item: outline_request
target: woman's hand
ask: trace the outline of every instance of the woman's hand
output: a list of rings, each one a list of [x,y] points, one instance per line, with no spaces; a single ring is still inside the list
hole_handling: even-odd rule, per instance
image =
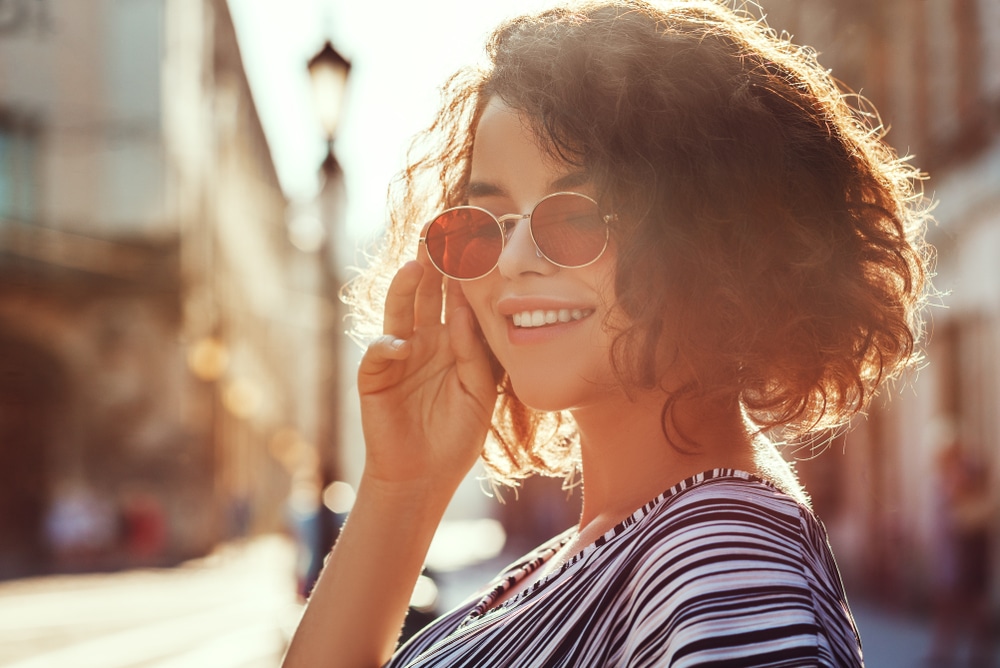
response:
[[[457,284],[451,282],[447,288],[447,301],[443,300],[442,277],[424,258],[409,262],[400,269],[391,283],[386,300],[383,336],[371,343],[362,360],[357,377],[366,447],[365,477],[385,483],[447,483],[441,488],[450,494],[478,458],[486,436],[496,398],[496,388],[484,343],[477,337],[474,316]],[[443,301],[448,310],[442,323]]]
[[[311,668],[318,665],[375,666],[384,664],[394,651],[415,581],[421,570],[434,532],[452,494],[481,451],[497,396],[484,343],[477,338],[473,315],[458,286],[448,286],[446,322],[442,322],[442,278],[436,270],[419,262],[410,262],[398,272],[390,287],[386,305],[384,335],[370,345],[360,364],[358,382],[367,452],[365,470],[351,514],[318,581],[285,658],[284,668]]]

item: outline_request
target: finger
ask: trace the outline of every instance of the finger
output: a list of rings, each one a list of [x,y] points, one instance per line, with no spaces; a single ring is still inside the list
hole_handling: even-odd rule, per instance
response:
[[[446,321],[450,321],[458,313],[464,310],[468,311],[471,318],[472,328],[473,334],[481,344],[486,345],[484,337],[474,311],[468,301],[463,288],[463,283],[459,281],[446,280],[446,302],[445,307],[446,317]]]
[[[417,249],[416,260],[427,269],[433,269],[437,271],[430,259],[429,252],[426,243],[419,243]],[[424,238],[430,225],[428,222],[422,229],[420,234],[421,238]]]
[[[446,301],[445,306],[446,320],[450,319],[456,310],[462,308],[471,308],[466,298],[460,281],[450,280],[446,280]]]
[[[441,324],[443,299],[442,284],[443,277],[440,273],[430,262],[425,249],[418,254],[418,262],[424,267],[424,272],[417,289],[415,309],[415,323],[416,327]]]
[[[455,359],[459,379],[468,392],[481,400],[486,419],[491,416],[496,392],[496,387],[491,370],[486,346],[477,335],[474,315],[469,307],[459,307],[451,312],[448,325],[452,349]]]
[[[401,339],[407,339],[412,335],[415,315],[414,310],[414,301],[416,292],[424,270],[420,263],[412,261],[405,264],[397,273],[391,283],[387,294],[385,306],[383,329],[384,334],[391,335]]]
[[[399,373],[391,373],[394,364],[409,357],[412,350],[412,344],[408,341],[389,335],[384,335],[371,342],[361,360],[358,372],[358,389],[362,394],[380,391],[398,381],[397,375],[403,372],[402,365],[397,365]]]

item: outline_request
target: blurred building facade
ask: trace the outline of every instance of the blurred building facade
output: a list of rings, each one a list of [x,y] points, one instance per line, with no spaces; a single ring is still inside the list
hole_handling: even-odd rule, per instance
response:
[[[289,240],[283,196],[243,70],[235,34],[225,0],[90,0],[74,2],[11,0],[0,15],[0,458],[0,578],[47,572],[169,562],[203,553],[221,539],[283,526],[285,501],[294,478],[316,499],[313,479],[322,411],[317,389],[325,381],[314,360],[333,319],[317,254],[300,252]]]
[[[836,440],[824,455],[798,464],[818,510],[828,524],[845,575],[858,591],[905,606],[923,606],[933,596],[942,545],[940,463],[943,450],[953,444],[965,460],[980,468],[995,487],[1000,479],[1000,193],[1000,50],[1000,3],[996,0],[773,0],[764,3],[770,25],[817,49],[822,63],[839,79],[873,103],[890,129],[886,139],[902,156],[914,155],[913,163],[929,174],[925,193],[939,202],[928,237],[938,250],[935,287],[946,294],[929,313],[925,366],[896,390],[886,392],[853,432]],[[1000,534],[1000,515],[995,505],[985,523],[994,544]],[[998,550],[990,556],[993,575],[1000,574]],[[992,592],[993,607],[1000,608],[1000,589]]]

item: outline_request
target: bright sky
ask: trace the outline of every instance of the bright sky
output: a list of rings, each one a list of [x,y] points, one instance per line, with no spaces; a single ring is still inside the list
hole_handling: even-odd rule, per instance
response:
[[[316,192],[318,171],[325,153],[325,144],[311,98],[305,64],[327,38],[353,63],[346,107],[336,145],[337,155],[344,169],[348,191],[347,227],[349,236],[362,239],[377,233],[384,221],[387,182],[403,167],[405,152],[413,135],[428,125],[439,103],[438,88],[455,69],[481,59],[486,37],[502,19],[551,4],[551,0],[505,0],[501,2],[478,2],[467,0],[228,0],[240,41],[244,63],[282,185],[290,200],[308,203]]]

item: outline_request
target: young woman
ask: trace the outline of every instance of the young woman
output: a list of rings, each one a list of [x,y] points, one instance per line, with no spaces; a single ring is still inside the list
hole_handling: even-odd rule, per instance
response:
[[[914,171],[899,163],[808,52],[777,38],[761,24],[710,1],[602,0],[555,9],[502,24],[488,44],[489,65],[462,72],[447,84],[445,106],[420,145],[427,150],[407,168],[382,256],[348,293],[363,321],[380,322],[357,375],[368,455],[356,505],[314,593],[285,659],[288,666],[861,666],[860,643],[822,526],[774,444],[777,439],[803,439],[844,423],[913,358],[927,259]],[[453,492],[480,455],[499,482],[534,473],[583,476],[583,511],[578,525],[517,562],[481,594],[439,619],[396,652],[399,630],[432,535]],[[389,268],[396,273],[387,288],[379,276]]]

